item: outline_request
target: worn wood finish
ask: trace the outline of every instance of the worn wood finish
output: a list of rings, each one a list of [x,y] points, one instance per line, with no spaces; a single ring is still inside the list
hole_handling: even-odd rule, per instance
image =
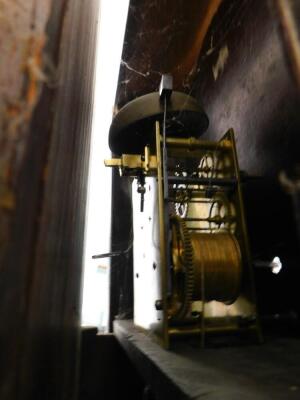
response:
[[[211,21],[223,0],[189,0],[188,4],[183,0],[155,0],[149,1],[131,0],[130,3],[119,77],[116,105],[119,108],[134,98],[158,89],[161,73],[171,73],[174,78],[174,89],[181,91],[189,91],[194,78],[197,73],[197,61],[202,44]]]
[[[44,118],[42,130],[32,129],[31,121],[35,120],[35,112],[38,103],[46,102],[47,113],[43,115],[50,117],[48,106],[51,102],[52,94],[43,83],[43,79],[51,80],[51,74],[45,73],[43,56],[46,52],[45,46],[49,46],[47,52],[49,59],[55,63],[55,57],[59,42],[60,30],[59,23],[54,30],[52,37],[47,39],[46,26],[50,13],[51,1],[45,0],[38,3],[30,0],[23,5],[16,1],[0,1],[1,17],[1,29],[0,98],[0,236],[0,291],[1,295],[0,308],[1,324],[0,395],[1,399],[14,399],[17,394],[20,362],[27,316],[28,300],[28,288],[31,278],[32,261],[39,209],[41,202],[41,184],[50,132],[51,122]],[[63,7],[57,11],[57,24],[63,16]],[[40,92],[47,92],[46,96]]]
[[[243,400],[280,400],[284,399],[291,400],[299,399],[300,383],[300,368],[299,364],[300,350],[299,340],[287,338],[278,339],[270,338],[263,345],[254,345],[239,347],[208,348],[204,349],[200,348],[200,343],[196,344],[192,342],[184,341],[178,342],[171,352],[163,349],[148,336],[134,327],[131,321],[115,321],[114,326],[115,335],[140,373],[146,383],[153,391],[156,400],[172,399],[177,400],[200,400],[204,398],[208,400]]]
[[[277,7],[278,16],[280,21],[281,27],[281,32],[287,58],[296,82],[297,82],[299,89],[300,87],[300,43],[299,39],[300,27],[299,21],[300,9],[300,3],[296,0],[274,0]]]
[[[18,10],[29,18],[21,20],[29,32],[38,30],[40,36],[25,64],[23,76],[22,61],[18,62],[12,82],[19,82],[19,93],[24,97],[1,108],[2,116],[7,117],[1,127],[1,147],[0,154],[1,166],[0,221],[1,243],[0,315],[2,321],[1,328],[0,399],[72,399],[76,396],[80,330],[79,326],[82,258],[87,174],[88,168],[95,45],[98,10],[98,0],[66,0],[58,2],[44,0],[27,2],[22,5],[18,2],[1,2],[1,17]],[[7,41],[5,45],[14,52],[23,41],[20,23],[14,25],[16,42]],[[8,57],[1,59],[1,73],[6,70],[12,73],[15,64]],[[7,95],[14,91],[14,86],[7,85],[6,90],[0,92],[1,106],[7,101]]]

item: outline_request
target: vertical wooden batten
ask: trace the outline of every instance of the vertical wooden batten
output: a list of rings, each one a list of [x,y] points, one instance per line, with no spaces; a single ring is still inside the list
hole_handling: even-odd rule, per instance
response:
[[[41,218],[41,227],[37,243],[35,262],[35,272],[31,289],[27,362],[32,360],[36,368],[32,370],[30,380],[36,398],[67,399],[75,397],[79,357],[79,338],[81,278],[85,210],[90,140],[94,61],[98,7],[98,1],[70,1],[64,25],[60,53],[59,85],[55,108],[55,116],[47,169],[43,208]],[[38,386],[36,382],[36,376],[40,376]]]
[[[28,67],[21,78],[17,75],[23,73],[22,64],[16,66],[17,72],[14,79],[21,79],[19,102],[6,101],[9,88],[5,93],[0,85],[0,101],[2,117],[0,157],[1,176],[0,185],[0,263],[0,291],[1,295],[0,310],[1,322],[0,399],[74,399],[76,395],[79,353],[82,257],[91,125],[96,39],[98,16],[98,0],[66,0],[58,2],[44,0],[40,2],[28,2],[22,7],[11,2],[3,13],[19,11],[23,16],[23,24],[29,24],[29,40],[32,36],[32,29],[40,28],[42,41],[29,48],[34,52],[28,58]],[[31,107],[22,124],[11,125],[14,118],[29,103]],[[16,31],[18,42],[7,44],[17,49],[23,40],[17,23]],[[11,67],[9,57],[1,59],[6,63],[7,72]],[[25,18],[29,3],[31,17]],[[19,128],[12,132],[9,128],[15,125]]]

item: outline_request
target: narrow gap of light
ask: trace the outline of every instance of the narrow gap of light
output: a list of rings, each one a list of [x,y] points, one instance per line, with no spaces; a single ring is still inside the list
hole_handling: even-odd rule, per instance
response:
[[[129,0],[101,0],[97,47],[94,98],[94,103],[91,146],[88,188],[88,203],[86,215],[84,263],[82,310],[82,326],[97,326],[100,331],[105,331],[108,323],[109,291],[108,282],[110,259],[92,260],[92,255],[100,253],[110,252],[111,198],[111,170],[104,167],[103,160],[110,157],[110,151],[108,147],[108,132],[112,117],[118,78],[124,35],[129,4]]]

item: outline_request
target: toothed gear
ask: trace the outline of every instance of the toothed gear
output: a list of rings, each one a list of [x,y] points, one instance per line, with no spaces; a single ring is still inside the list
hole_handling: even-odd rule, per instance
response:
[[[190,309],[190,306],[192,299],[194,287],[194,273],[193,254],[193,250],[190,235],[186,226],[185,221],[178,216],[172,216],[170,220],[171,224],[175,227],[177,236],[182,243],[183,250],[181,260],[181,264],[184,275],[183,293],[181,293],[182,300],[180,306],[174,313],[171,317],[171,320],[181,320],[185,318]],[[175,296],[174,292],[171,297]]]

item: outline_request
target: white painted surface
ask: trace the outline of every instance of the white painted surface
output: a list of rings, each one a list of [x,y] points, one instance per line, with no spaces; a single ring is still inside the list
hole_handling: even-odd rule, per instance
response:
[[[140,212],[140,194],[137,193],[137,184],[135,179],[132,185],[133,218],[134,236],[134,323],[139,326],[146,329],[151,329],[152,325],[158,323],[162,313],[155,308],[155,301],[161,299],[160,259],[159,244],[159,230],[158,207],[157,185],[156,178],[146,178],[146,182],[145,186],[146,190],[144,205],[144,211]],[[152,268],[155,262],[156,268]]]

